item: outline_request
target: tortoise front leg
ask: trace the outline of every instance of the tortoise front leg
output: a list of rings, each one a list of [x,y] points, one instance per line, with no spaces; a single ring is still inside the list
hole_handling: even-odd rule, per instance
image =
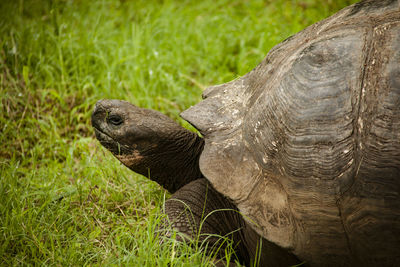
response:
[[[241,231],[241,221],[237,208],[232,204],[223,196],[217,192],[205,178],[201,178],[190,183],[184,186],[175,193],[165,204],[165,211],[172,227],[182,235],[178,237],[179,240],[190,239],[207,246],[207,253],[215,255],[219,258],[223,257],[228,244],[226,238],[230,241],[240,239]],[[249,258],[246,254],[246,250],[241,242],[234,243],[236,256],[239,262],[243,263]]]
[[[216,191],[209,182],[205,178],[201,178],[186,185],[177,191],[165,204],[165,210],[172,227],[183,235],[177,238],[181,240],[188,239],[194,240],[200,243],[207,244],[207,253],[215,255],[220,259],[224,257],[227,246],[226,237],[233,243],[233,247],[238,261],[242,264],[249,266],[289,266],[299,263],[298,259],[294,256],[276,245],[260,237],[245,221],[234,204],[225,197]]]

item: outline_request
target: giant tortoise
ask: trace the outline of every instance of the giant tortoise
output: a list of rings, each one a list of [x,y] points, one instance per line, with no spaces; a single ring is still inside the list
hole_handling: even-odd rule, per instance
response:
[[[238,259],[245,264],[252,264],[257,253],[259,265],[281,266],[303,262],[310,266],[400,266],[400,3],[394,0],[366,0],[348,7],[332,16],[309,27],[274,47],[260,64],[245,76],[224,84],[210,87],[203,94],[203,101],[183,112],[181,116],[197,128],[203,137],[184,129],[166,116],[156,111],[140,108],[124,101],[114,100],[102,100],[97,103],[92,118],[96,136],[120,161],[131,169],[157,182],[174,195],[166,203],[166,212],[174,228],[191,238],[197,230],[205,234],[230,235],[236,243]],[[200,221],[206,216],[206,221],[199,230]],[[190,209],[191,215],[187,216],[186,208]],[[219,241],[209,238],[210,243]]]

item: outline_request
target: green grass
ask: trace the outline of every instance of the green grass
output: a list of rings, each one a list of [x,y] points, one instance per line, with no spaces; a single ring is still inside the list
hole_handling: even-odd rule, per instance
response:
[[[169,195],[156,184],[127,170],[95,141],[90,124],[91,111],[96,101],[102,98],[115,98],[128,100],[140,106],[159,110],[177,120],[186,127],[191,127],[179,117],[179,112],[200,101],[201,91],[207,86],[229,81],[248,72],[260,62],[274,45],[310,24],[326,17],[354,1],[350,0],[326,1],[309,0],[297,1],[235,1],[229,0],[177,1],[75,1],[5,0],[0,2],[0,149],[0,264],[5,266],[14,265],[117,265],[150,266],[214,265],[197,247],[178,243],[172,239],[162,238],[163,233],[158,231],[164,201]]]

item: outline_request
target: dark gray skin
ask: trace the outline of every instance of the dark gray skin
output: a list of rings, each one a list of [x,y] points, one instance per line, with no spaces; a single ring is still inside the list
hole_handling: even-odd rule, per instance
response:
[[[199,243],[206,239],[209,247],[217,246],[222,242],[218,238],[206,238],[210,234],[230,237],[233,241],[237,258],[241,264],[252,265],[256,261],[258,266],[288,266],[300,263],[297,258],[283,249],[259,236],[248,224],[239,213],[237,208],[229,199],[217,192],[202,174],[199,167],[199,158],[204,146],[204,140],[196,134],[185,129],[168,117],[156,111],[137,107],[125,101],[115,100],[102,100],[97,102],[95,109],[92,115],[92,124],[95,130],[96,138],[125,165],[132,170],[153,180],[174,195],[165,203],[165,210],[173,228],[189,237],[194,238],[200,234]],[[261,254],[257,252],[261,244]]]
[[[192,181],[202,177],[198,163],[199,157],[204,145],[204,140],[196,134],[178,126],[179,125],[163,114],[152,110],[139,108],[125,101],[113,100],[104,100],[98,102],[92,116],[92,124],[95,130],[96,138],[122,162],[122,163],[135,172],[150,178],[155,181],[171,193],[175,193],[178,189]]]

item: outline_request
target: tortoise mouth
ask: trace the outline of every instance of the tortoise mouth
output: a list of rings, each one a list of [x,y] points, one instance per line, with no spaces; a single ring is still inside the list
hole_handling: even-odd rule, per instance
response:
[[[98,139],[100,143],[114,154],[115,154],[115,152],[120,152],[117,148],[119,147],[118,142],[117,142],[110,136],[104,132],[99,129],[94,127],[95,133],[96,138]],[[120,154],[121,153],[116,153],[118,154]]]
[[[99,129],[95,127],[94,128],[96,138],[100,141],[100,143],[108,148],[109,148],[109,146],[115,143],[115,140],[110,136],[104,132]]]
[[[95,127],[94,128],[96,137],[102,145],[114,154],[115,156],[120,155],[126,155],[131,153],[131,149],[127,146],[122,144],[103,131]]]

